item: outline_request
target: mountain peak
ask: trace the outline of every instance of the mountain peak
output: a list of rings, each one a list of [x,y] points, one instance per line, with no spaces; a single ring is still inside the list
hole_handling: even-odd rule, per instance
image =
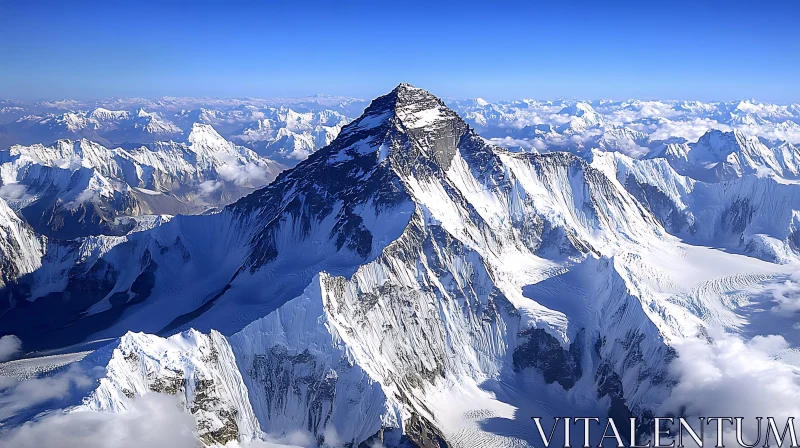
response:
[[[454,120],[461,121],[460,117],[453,111],[440,99],[426,90],[407,83],[401,83],[386,95],[376,98],[366,110],[364,115],[390,114],[398,119],[407,130],[419,129],[428,127],[433,129],[436,122]]]
[[[585,115],[592,115],[597,114],[593,107],[589,104],[585,102],[578,102],[573,105],[567,106],[563,108],[559,111],[559,114],[566,115],[570,115],[574,116],[581,117]]]
[[[432,156],[443,169],[448,167],[460,138],[469,131],[469,126],[440,99],[429,92],[403,82],[388,93],[373,100],[361,116],[345,127],[337,139],[339,144],[336,150],[363,142],[372,142],[367,145],[374,152],[386,156],[385,152],[377,151],[386,140],[388,131],[403,134],[417,154]],[[389,143],[386,147],[394,146]]]
[[[402,92],[407,91],[422,90],[424,89],[418,88],[409,83],[402,82],[396,86],[392,91],[393,92]]]
[[[213,149],[226,148],[230,146],[227,140],[225,140],[210,124],[193,123],[192,128],[186,140],[190,143],[189,148],[196,153],[207,153]]]
[[[726,148],[735,149],[736,147],[744,145],[750,138],[750,137],[739,129],[735,129],[728,131],[717,129],[710,129],[699,138],[698,142],[714,148]]]

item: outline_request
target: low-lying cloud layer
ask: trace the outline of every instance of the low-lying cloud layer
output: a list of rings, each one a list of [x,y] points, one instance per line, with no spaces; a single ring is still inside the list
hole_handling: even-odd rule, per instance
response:
[[[731,416],[744,417],[745,440],[751,443],[755,440],[757,427],[756,417],[774,417],[781,429],[789,417],[800,415],[800,403],[790,397],[800,396],[800,378],[795,368],[780,359],[790,348],[786,340],[779,335],[757,336],[747,341],[740,336],[718,332],[711,332],[711,342],[707,343],[699,339],[683,341],[675,344],[679,357],[671,364],[672,372],[679,380],[668,400],[663,403],[660,415],[680,415],[682,410],[687,417]],[[708,430],[707,437],[716,437],[714,430]],[[729,432],[733,430],[732,425],[726,425]],[[727,435],[732,443],[734,435]],[[766,431],[762,428],[761,435]]]
[[[80,411],[72,412],[54,411],[43,417],[6,432],[0,435],[0,448],[39,448],[43,447],[60,448],[76,447],[87,448],[105,448],[109,447],[122,448],[195,448],[199,445],[195,433],[195,422],[191,415],[183,411],[176,397],[153,393],[136,399],[132,410],[120,413],[109,413],[93,411]]]

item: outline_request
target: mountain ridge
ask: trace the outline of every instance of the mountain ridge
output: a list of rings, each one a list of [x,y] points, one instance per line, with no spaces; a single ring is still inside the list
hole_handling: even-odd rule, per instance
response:
[[[536,442],[527,416],[602,415],[646,417],[662,407],[679,378],[673,369],[682,341],[700,339],[712,328],[736,329],[742,304],[729,299],[787,275],[798,252],[788,245],[782,260],[767,251],[757,254],[762,260],[704,247],[716,229],[701,228],[711,222],[725,231],[724,248],[740,248],[740,240],[786,241],[794,223],[791,211],[781,215],[765,235],[757,233],[771,215],[742,201],[778,191],[800,198],[774,179],[744,175],[736,188],[680,176],[665,159],[636,160],[617,153],[594,153],[591,162],[568,152],[533,154],[514,152],[489,144],[439,98],[405,83],[371,102],[361,117],[344,126],[336,139],[266,186],[211,215],[177,217],[149,229],[118,237],[91,237],[48,249],[41,259],[46,266],[10,281],[0,317],[1,328],[14,330],[31,347],[112,339],[116,341],[82,362],[112,366],[84,406],[111,411],[127,408],[141,395],[156,390],[183,397],[183,408],[203,424],[198,435],[210,445],[302,430],[320,445],[335,435],[353,446],[379,441],[390,446],[528,446]],[[67,318],[42,323],[45,309]],[[714,207],[703,201],[710,193],[723,195]],[[198,403],[198,397],[213,397],[220,406]],[[246,389],[247,401],[229,391]],[[148,364],[149,377],[136,359]],[[688,240],[693,224],[697,241]]]

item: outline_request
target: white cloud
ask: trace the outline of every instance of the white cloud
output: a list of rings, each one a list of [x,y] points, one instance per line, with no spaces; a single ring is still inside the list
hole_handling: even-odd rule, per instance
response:
[[[93,372],[84,371],[77,365],[73,365],[65,370],[53,375],[21,381],[8,377],[0,376],[0,420],[8,418],[23,410],[45,403],[51,400],[65,398],[77,391],[87,388],[93,384]]]
[[[294,148],[287,156],[288,158],[301,161],[306,159],[307,158],[311,155],[311,151],[301,148]]]
[[[73,209],[73,210],[88,202],[90,202],[99,196],[98,192],[97,192],[90,188],[88,188],[80,192],[75,198],[75,199],[66,204],[68,208]]]
[[[776,303],[771,309],[772,312],[782,316],[789,317],[800,311],[800,272],[796,272],[788,279],[781,283],[777,283],[768,285],[767,290],[772,296]]]
[[[787,417],[800,415],[800,402],[786,398],[800,395],[800,378],[793,367],[780,360],[780,355],[790,349],[786,339],[778,335],[757,336],[747,341],[738,336],[719,332],[710,332],[713,340],[710,344],[700,340],[685,341],[675,344],[679,356],[672,364],[673,373],[680,378],[671,395],[662,405],[661,416],[671,411],[677,414],[684,405],[687,416],[743,416],[746,440],[755,440],[756,417],[775,417],[777,422],[785,422]],[[706,435],[715,436],[715,431],[711,430]]]
[[[4,185],[0,186],[0,197],[7,199],[16,200],[20,200],[28,198],[27,192],[27,188],[23,185],[18,183],[9,183]]]
[[[666,119],[662,120],[656,130],[649,136],[653,140],[666,140],[672,137],[681,137],[691,142],[695,142],[704,134],[712,129],[716,129],[724,131],[730,131],[731,127],[707,118],[695,118],[687,121],[673,121]]]
[[[208,180],[203,182],[198,185],[198,191],[201,196],[206,196],[212,193],[222,187],[224,185],[220,182],[215,180]]]
[[[688,102],[686,107],[676,107],[676,102],[631,100],[622,102],[594,103],[596,112],[601,116],[604,123],[642,132],[648,135],[651,140],[666,140],[683,139],[693,143],[711,129],[730,131],[736,128],[749,135],[762,137],[772,141],[783,140],[796,144],[800,143],[800,117],[788,107],[744,102],[740,109],[731,109],[737,104]],[[536,103],[500,102],[493,105],[494,113],[480,115],[484,136],[496,144],[527,149],[574,151],[593,148],[601,131],[596,125],[585,129],[581,125],[582,118],[560,113],[560,108],[573,102],[559,103],[558,108]],[[545,123],[558,128],[572,121],[580,125],[572,127],[561,135],[549,134],[531,138],[514,133],[508,129],[520,129],[529,125]],[[639,157],[650,151],[649,145],[639,146],[644,142],[621,142],[606,149],[619,151],[633,157]],[[469,104],[459,110],[468,121],[483,109],[473,110]]]
[[[6,361],[13,358],[15,356],[20,352],[22,347],[22,343],[20,339],[16,336],[12,335],[7,335],[0,338],[0,362]]]
[[[110,413],[84,410],[72,412],[57,411],[4,433],[0,437],[0,448],[37,448],[41,447],[56,448],[64,447],[99,448],[113,447],[118,448],[196,448],[198,444],[194,418],[182,410],[176,397],[153,393],[137,398],[131,410],[119,413]]]
[[[794,144],[800,144],[800,126],[788,121],[784,123],[776,124],[769,123],[757,126],[748,126],[738,127],[737,129],[750,136],[763,137],[769,140],[780,140],[787,141]]]
[[[225,182],[229,182],[241,187],[248,187],[252,188],[262,186],[268,183],[269,177],[266,167],[250,162],[243,163],[238,159],[234,157],[223,157],[224,164],[217,169],[219,179]]]
[[[671,104],[657,101],[634,101],[633,104],[618,109],[614,108],[602,112],[610,121],[620,123],[629,123],[638,120],[649,118],[677,118],[681,116],[683,112],[676,110]]]
[[[267,183],[269,178],[266,169],[253,163],[248,163],[242,165],[228,164],[221,166],[218,170],[218,174],[222,180],[233,183],[238,186],[245,187],[255,187],[263,185]]]
[[[510,149],[519,148],[525,149],[530,151],[537,152],[540,148],[541,144],[539,140],[531,139],[517,139],[510,137],[503,137],[501,138],[497,138],[485,139],[488,143]]]

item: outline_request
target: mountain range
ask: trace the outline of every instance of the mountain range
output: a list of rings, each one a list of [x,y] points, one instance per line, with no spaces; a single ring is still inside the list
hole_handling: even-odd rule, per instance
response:
[[[40,144],[29,146],[14,145],[8,151],[0,151],[0,186],[9,205],[22,214],[38,233],[63,239],[100,234],[121,236],[136,227],[136,223],[147,219],[145,215],[167,215],[200,213],[214,207],[227,204],[272,181],[285,167],[269,159],[260,157],[253,151],[225,140],[210,125],[194,124],[186,143],[159,142],[131,149],[109,148],[88,140],[58,140],[51,148]]]
[[[355,99],[319,96],[305,99],[263,100],[228,100],[163,98],[159,100],[120,99],[90,102],[71,101],[30,103],[0,102],[0,148],[16,144],[48,144],[61,139],[77,140],[85,139],[107,146],[121,146],[127,148],[163,141],[187,142],[195,123],[211,125],[226,138],[238,144],[245,144],[262,156],[293,165],[318,148],[327,144],[335,137],[340,128],[363,109],[363,101]]]
[[[648,419],[655,415],[701,414],[714,402],[698,392],[684,364],[699,352],[742,346],[769,360],[759,364],[797,381],[796,301],[793,290],[800,253],[800,191],[797,148],[790,139],[771,140],[769,132],[796,128],[797,106],[771,107],[755,104],[531,102],[444,101],[417,87],[402,83],[351,118],[345,113],[280,111],[241,132],[240,136],[277,135],[314,134],[313,146],[286,146],[260,153],[229,141],[208,124],[193,123],[185,142],[165,141],[127,149],[85,140],[58,140],[54,146],[14,146],[0,155],[3,193],[0,205],[0,333],[21,339],[25,357],[0,364],[2,374],[20,379],[55,378],[78,371],[89,378],[58,398],[0,416],[7,427],[43,425],[55,411],[125,413],[154,392],[174,396],[195,424],[194,433],[207,447],[262,442],[310,446],[519,447],[540,444],[532,418],[571,415]],[[696,139],[658,134],[685,114],[746,124],[728,129],[704,129]],[[268,157],[276,153],[302,161],[288,169]],[[647,108],[657,108],[666,118],[643,117]],[[752,136],[753,125],[763,127],[768,136]],[[718,366],[716,380],[727,380],[728,371]],[[759,410],[742,402],[742,416]],[[629,117],[623,126],[608,117]]]

